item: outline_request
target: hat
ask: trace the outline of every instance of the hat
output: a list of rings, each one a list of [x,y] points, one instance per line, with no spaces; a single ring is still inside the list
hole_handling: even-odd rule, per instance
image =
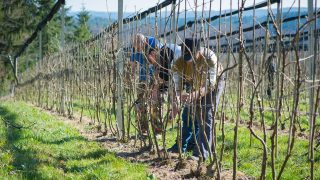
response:
[[[191,54],[200,50],[200,41],[196,39],[188,38],[180,45],[182,48],[182,50],[184,45],[185,47],[185,49],[184,49],[186,53],[182,53],[184,54],[184,61],[190,61],[192,59],[192,55]]]
[[[185,53],[183,57],[184,61],[187,61],[185,62],[192,60],[192,55],[188,53],[186,55]]]

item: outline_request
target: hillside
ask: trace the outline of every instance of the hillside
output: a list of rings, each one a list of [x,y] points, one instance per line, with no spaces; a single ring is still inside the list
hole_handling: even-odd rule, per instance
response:
[[[117,12],[111,12],[109,13],[105,12],[89,11],[91,17],[89,20],[89,25],[91,30],[94,35],[101,31],[113,22],[117,20]],[[298,15],[298,8],[283,8],[283,18],[293,17]],[[243,23],[248,26],[252,26],[253,11],[246,11],[243,15]],[[262,22],[266,20],[267,9],[256,9],[256,16],[257,22]],[[290,32],[296,29],[296,21],[291,21],[291,22],[283,24],[283,32]],[[186,22],[194,20],[194,12],[187,12],[186,16],[187,18]],[[161,26],[164,27],[166,21],[164,17],[171,15],[168,11],[166,15],[163,11],[162,15]],[[232,20],[233,24],[233,28],[238,26],[238,16],[234,15]],[[185,21],[184,17],[179,17],[178,21],[178,25],[181,26],[183,25]],[[300,15],[307,14],[307,8],[301,8]],[[133,12],[124,13],[124,17],[132,17]],[[70,12],[69,16],[70,15],[75,18],[78,12]],[[228,30],[229,24],[229,18],[226,18],[226,27]],[[212,11],[211,16],[217,15],[220,13],[216,11]],[[215,21],[211,24],[217,27],[218,25],[218,21]],[[205,17],[208,17],[209,13],[207,10],[204,14]],[[151,21],[155,20],[154,19],[154,15],[151,16]],[[273,9],[273,11],[276,16],[276,9]],[[199,18],[200,18],[201,14],[198,14]],[[223,12],[228,12],[227,10]]]

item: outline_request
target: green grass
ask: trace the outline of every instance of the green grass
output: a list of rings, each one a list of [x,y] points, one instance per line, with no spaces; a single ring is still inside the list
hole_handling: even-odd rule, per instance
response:
[[[262,152],[262,146],[260,142],[253,137],[252,145],[250,146],[250,130],[244,127],[239,127],[238,146],[238,160],[239,170],[243,172],[248,175],[258,178],[260,174],[261,168]],[[308,150],[308,140],[296,139],[292,154],[289,160],[282,176],[282,179],[302,179],[307,178],[310,174],[310,165],[307,154]],[[226,168],[232,169],[233,143],[233,137],[234,133],[233,129],[233,125],[228,124],[225,128],[225,132],[226,136],[225,143],[226,144],[225,149],[223,166]],[[286,153],[288,136],[281,135],[279,138],[279,152],[278,157],[276,161],[276,171],[279,172],[281,166],[284,160]],[[272,179],[271,172],[271,158],[270,154],[271,148],[270,134],[268,134],[267,138],[268,154],[267,179]],[[320,171],[317,170],[320,169],[320,159],[316,158],[315,167],[315,177],[320,178]],[[218,138],[218,145],[221,145],[221,134],[216,138]],[[319,157],[320,157],[320,152],[316,152],[315,157]],[[262,134],[257,132],[262,138]],[[218,148],[220,151],[220,146]],[[220,134],[220,130],[218,133]]]
[[[14,103],[10,101],[0,105],[0,116],[5,117],[14,123],[27,125],[33,122],[38,122],[35,126],[30,129],[25,129],[19,130],[12,128],[6,128],[2,121],[0,134],[6,138],[0,140],[1,154],[0,175],[18,177],[27,177],[52,178],[57,179],[63,177],[87,179],[103,178],[112,179],[132,179],[147,178],[144,166],[128,163],[123,160],[116,158],[113,154],[101,149],[97,143],[89,142],[82,137],[73,129],[56,120],[56,118],[49,116],[34,109],[21,102]],[[239,127],[238,146],[238,170],[243,172],[248,175],[256,178],[260,177],[262,154],[262,146],[254,137],[250,147],[250,132],[244,125]],[[310,173],[310,166],[307,155],[308,147],[308,140],[296,139],[292,154],[283,174],[281,179],[301,179],[308,178]],[[222,164],[224,169],[232,169],[234,124],[229,122],[225,126],[225,147]],[[287,145],[287,135],[279,135],[279,155],[276,161],[276,170],[278,174],[285,157]],[[174,144],[177,132],[175,128],[171,129],[171,123],[168,127],[166,140],[168,148]],[[268,155],[267,179],[271,179],[270,134],[267,135]],[[315,177],[320,179],[320,151],[315,152]],[[218,155],[219,155],[222,142],[221,131],[217,127]],[[88,110],[85,110],[83,116],[89,116]],[[307,124],[307,119],[301,118],[303,124]],[[243,119],[247,118],[248,114],[243,113]],[[265,115],[271,119],[271,113]],[[75,111],[79,112],[80,108],[75,108]],[[158,145],[162,145],[161,138]],[[257,129],[257,134],[262,135]],[[134,115],[132,119],[134,122]]]
[[[250,133],[248,128],[244,126],[239,127],[238,144],[238,166],[239,170],[252,177],[259,178],[261,170],[262,150],[262,144],[253,137],[252,145],[250,147]],[[295,145],[293,149],[292,155],[289,160],[282,176],[283,179],[301,179],[308,178],[310,174],[310,165],[307,154],[308,150],[308,140],[296,139]],[[232,169],[233,147],[234,129],[234,124],[228,122],[225,126],[225,147],[222,164],[224,169]],[[276,172],[278,173],[286,155],[287,141],[287,135],[279,135],[279,155],[276,161]],[[171,147],[175,142],[177,133],[177,129],[172,127],[170,123],[167,129],[167,133],[166,138],[167,148]],[[271,148],[270,132],[267,136],[268,155],[267,178],[271,179],[271,158],[270,154]],[[320,171],[316,171],[320,168],[320,152],[316,152],[315,157],[316,157],[315,170],[315,177],[320,178]],[[221,129],[217,128],[218,138],[217,136],[218,144],[218,156],[220,156],[220,152],[222,141]],[[306,116],[299,116],[299,120],[303,128],[308,129],[308,120]],[[273,118],[271,112],[265,111],[266,122],[270,127]],[[243,110],[240,118],[246,122],[249,118],[249,114]],[[262,133],[258,129],[256,133],[262,137]],[[256,111],[254,116],[259,118],[259,113]],[[160,137],[159,143],[162,147],[162,140]],[[84,115],[88,115],[90,113],[84,113]],[[111,119],[114,123],[115,119]],[[134,120],[134,115],[131,120]],[[228,114],[232,117],[234,115]],[[288,125],[289,121],[285,123]],[[188,152],[187,156],[191,154]],[[287,114],[285,114],[283,120]],[[75,111],[79,111],[79,109]]]
[[[249,129],[244,126],[240,126],[238,133],[238,170],[252,177],[259,178],[261,171],[262,154],[263,152],[261,143],[252,136],[252,144],[250,147],[250,133]],[[310,164],[307,153],[308,151],[308,140],[300,139],[296,138],[294,147],[290,158],[282,175],[282,179],[307,179],[310,175]],[[222,163],[223,169],[232,169],[233,161],[233,150],[234,128],[234,124],[226,123],[225,128],[225,144]],[[280,135],[278,143],[279,147],[278,157],[276,161],[276,173],[278,173],[283,162],[286,154],[288,136],[284,135]],[[267,168],[267,179],[272,179],[271,166],[271,155],[270,157],[271,146],[270,133],[267,136],[268,157]],[[319,151],[315,151],[315,175],[316,179],[320,179],[320,150],[318,147]],[[176,133],[176,129],[170,129],[167,133],[167,147],[171,147],[175,143]],[[222,141],[221,129],[217,128],[217,134],[218,148],[217,146],[218,157],[220,157],[220,153]],[[262,133],[257,131],[256,133],[262,138]],[[188,152],[186,156],[191,155]],[[206,162],[209,163],[209,160]]]
[[[87,140],[74,128],[66,124],[54,117],[29,106],[22,102],[5,101],[0,103],[0,117],[12,125],[27,127],[33,125],[28,128],[17,129],[0,120],[0,177],[11,179],[99,179],[147,179],[146,167],[141,164],[130,163],[120,158],[117,158],[114,153],[109,152],[103,148],[96,142],[92,142]]]

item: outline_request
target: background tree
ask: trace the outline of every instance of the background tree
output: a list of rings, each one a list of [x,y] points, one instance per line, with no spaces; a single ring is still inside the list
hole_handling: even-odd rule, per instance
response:
[[[88,24],[90,17],[89,13],[83,6],[82,11],[81,11],[77,14],[77,18],[78,24],[76,27],[74,34],[75,41],[80,42],[82,42],[88,40],[90,38],[91,34]]]
[[[56,2],[55,0],[28,0],[24,1],[18,0],[12,0],[8,1],[0,1],[0,29],[1,27],[0,36],[0,96],[9,92],[11,83],[14,79],[13,74],[8,57],[9,55],[14,56],[26,40],[34,31],[37,25],[49,12]],[[54,16],[54,17],[44,28],[42,31],[42,54],[45,55],[59,50],[61,31],[61,11]],[[28,67],[32,66],[39,58],[39,39],[33,42],[26,50],[26,51],[18,60],[19,64],[18,69],[19,72],[23,72]],[[69,8],[65,8],[65,21],[66,35],[65,33],[66,42],[72,40],[74,25],[72,17],[68,15]]]
[[[32,31],[35,27],[37,20],[36,15],[37,17],[37,3],[33,1],[28,1],[12,0],[10,1],[0,1],[0,55],[0,95],[4,94],[4,93],[9,91],[11,82],[13,78],[13,75],[8,56],[13,54],[16,50],[20,48],[24,41]]]

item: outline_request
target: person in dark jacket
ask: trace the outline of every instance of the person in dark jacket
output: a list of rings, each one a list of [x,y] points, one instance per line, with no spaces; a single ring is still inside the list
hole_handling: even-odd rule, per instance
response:
[[[208,157],[212,147],[212,142],[213,136],[212,131],[214,118],[212,112],[218,108],[220,95],[224,88],[224,82],[222,81],[216,82],[216,78],[222,71],[222,66],[217,62],[217,58],[213,51],[207,48],[200,47],[200,41],[187,38],[183,44],[184,55],[175,61],[172,68],[174,72],[173,76],[175,84],[175,88],[177,99],[176,105],[172,110],[174,117],[177,113],[176,108],[181,101],[184,105],[182,115],[182,119],[183,123],[182,128],[181,148],[182,152],[185,152],[193,139],[196,139],[196,144],[200,147],[192,146],[193,154],[192,158],[197,159],[201,156],[203,161]],[[191,89],[185,93],[181,81],[186,81],[191,85]],[[176,142],[172,147],[167,150],[170,152],[178,152],[178,143]],[[218,83],[217,90],[216,87],[217,82]],[[195,134],[192,132],[194,128]]]

